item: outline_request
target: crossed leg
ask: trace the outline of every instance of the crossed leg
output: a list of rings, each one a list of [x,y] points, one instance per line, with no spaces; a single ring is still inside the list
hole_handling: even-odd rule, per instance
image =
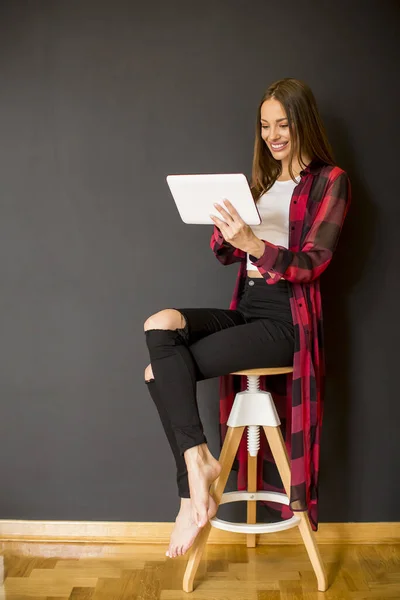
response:
[[[210,485],[219,476],[221,469],[220,463],[211,453],[207,444],[203,443],[185,450],[183,455],[187,467],[190,493],[190,498],[181,498],[181,505],[175,523],[166,555],[172,558],[183,554],[190,548],[201,528],[205,526],[210,518],[216,515],[217,507],[209,492]],[[144,324],[144,330],[149,331],[153,329],[175,330],[184,328],[186,324],[185,319],[181,313],[174,309],[165,309],[149,317]],[[144,375],[146,383],[155,380],[151,364],[146,367]],[[170,444],[174,442],[169,435]]]

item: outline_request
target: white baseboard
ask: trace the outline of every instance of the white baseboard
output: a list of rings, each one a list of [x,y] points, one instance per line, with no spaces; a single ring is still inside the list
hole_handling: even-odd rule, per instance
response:
[[[173,523],[132,522],[58,521],[16,520],[0,520],[0,542],[70,542],[128,544],[168,544]],[[376,522],[374,523],[320,523],[318,531],[315,535],[318,543],[344,543],[349,544],[400,543],[400,522]],[[275,544],[301,544],[302,540],[297,527],[286,531],[257,535],[257,541],[258,545]],[[246,535],[228,532],[212,527],[208,543],[221,544],[246,544]]]

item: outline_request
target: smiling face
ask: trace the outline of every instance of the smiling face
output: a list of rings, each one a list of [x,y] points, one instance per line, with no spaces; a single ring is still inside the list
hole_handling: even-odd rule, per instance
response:
[[[298,181],[298,176],[303,177],[307,169],[315,161],[335,165],[334,159],[322,120],[319,114],[315,98],[310,88],[304,82],[291,78],[285,78],[271,84],[262,95],[257,111],[252,169],[252,190],[254,197],[258,200],[277,180],[282,181]]]
[[[261,137],[267,145],[273,157],[277,160],[284,162],[288,159],[291,149],[292,141],[290,137],[290,133],[288,121],[285,111],[281,103],[274,98],[270,98],[262,104],[260,114]]]

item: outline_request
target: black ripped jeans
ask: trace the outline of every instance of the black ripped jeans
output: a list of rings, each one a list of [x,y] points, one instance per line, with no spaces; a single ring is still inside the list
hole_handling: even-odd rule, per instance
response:
[[[184,329],[172,330],[155,329],[144,331],[154,378],[145,382],[157,409],[176,462],[178,491],[180,498],[190,498],[187,469],[183,454],[187,449],[207,442],[199,414],[196,396],[196,382],[241,370],[262,367],[291,366],[293,362],[294,346],[294,330],[288,294],[290,283],[282,279],[274,285],[267,285],[263,278],[246,278],[243,294],[236,310],[212,308],[176,308],[184,316],[186,323]]]

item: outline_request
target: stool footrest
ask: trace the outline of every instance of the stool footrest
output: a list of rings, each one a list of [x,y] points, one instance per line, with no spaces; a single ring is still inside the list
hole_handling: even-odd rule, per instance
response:
[[[248,524],[246,523],[235,523],[222,520],[215,517],[209,521],[213,527],[226,531],[247,534],[252,534],[271,533],[297,527],[299,523],[299,518],[295,516],[284,521],[273,523]]]
[[[219,505],[236,501],[262,500],[266,500],[280,504],[289,505],[289,499],[286,494],[276,492],[264,491],[249,492],[245,490],[241,491],[224,492],[222,496]]]
[[[289,519],[273,523],[263,523],[253,524],[228,522],[215,517],[209,521],[212,526],[219,529],[233,532],[249,534],[270,533],[289,529],[298,526],[300,518],[295,515]],[[249,501],[266,500],[283,504],[289,505],[289,498],[284,494],[273,492],[261,491],[257,492],[236,491],[223,494],[219,505],[239,501]]]

